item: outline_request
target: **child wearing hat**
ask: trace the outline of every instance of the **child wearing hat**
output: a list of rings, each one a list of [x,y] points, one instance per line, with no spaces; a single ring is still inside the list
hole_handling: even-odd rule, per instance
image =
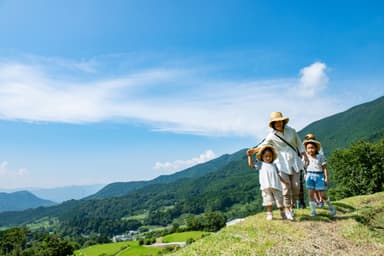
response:
[[[321,196],[326,202],[328,206],[330,216],[336,216],[336,211],[329,199],[326,192],[328,183],[328,171],[326,165],[326,160],[323,154],[319,154],[319,150],[321,149],[321,145],[319,141],[312,139],[308,139],[303,142],[309,162],[306,173],[306,186],[308,190],[309,194],[309,203],[311,210],[311,216],[316,216],[316,203],[314,197],[315,191],[319,191]]]
[[[277,166],[272,162],[276,159],[277,155],[273,146],[269,145],[265,145],[260,148],[252,148],[247,151],[249,165],[255,167],[259,172],[259,178],[260,188],[262,192],[263,205],[266,209],[267,214],[266,219],[271,220],[273,219],[272,208],[274,203],[280,210],[280,214],[283,219],[289,218],[287,219],[293,220],[290,214],[288,218],[284,212],[283,201],[282,187],[281,182],[281,177],[279,176]],[[257,152],[256,158],[257,160],[254,165],[252,155]],[[289,208],[285,211],[289,214]]]
[[[324,201],[321,195],[320,190],[319,192],[318,190],[314,192],[314,199],[318,207],[324,207]],[[314,134],[308,133],[304,138],[303,142],[305,142],[307,140],[316,140],[316,136]],[[318,149],[318,154],[320,154],[324,155],[322,148],[321,147],[319,151]]]

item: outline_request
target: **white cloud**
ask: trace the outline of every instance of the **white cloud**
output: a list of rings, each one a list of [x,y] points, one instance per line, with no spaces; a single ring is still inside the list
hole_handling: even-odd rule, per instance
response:
[[[10,178],[14,178],[23,177],[27,175],[27,170],[24,168],[19,169],[15,171],[11,170],[8,169],[8,162],[6,161],[4,161],[0,163],[0,177]]]
[[[339,110],[334,99],[330,97],[309,97],[327,84],[328,78],[325,74],[326,64],[317,62],[302,69],[300,81],[293,78],[273,79],[269,80],[239,79],[216,80],[194,68],[161,68],[145,69],[110,78],[101,78],[98,73],[94,79],[67,79],[68,75],[54,75],[48,72],[53,68],[44,67],[40,62],[38,65],[4,62],[0,64],[0,119],[35,121],[76,123],[97,122],[116,118],[137,120],[150,125],[156,130],[207,135],[250,135],[261,137],[266,133],[269,113],[273,111],[280,111],[289,116],[294,127],[300,129],[310,122],[334,113]],[[305,97],[298,97],[298,90],[305,93]],[[75,62],[70,65],[76,66]]]
[[[160,170],[163,174],[168,173],[174,173],[175,171],[179,171],[193,166],[202,163],[206,162],[215,158],[216,154],[211,150],[208,150],[198,156],[188,160],[176,160],[172,162],[156,162],[153,168],[156,170]]]
[[[327,67],[325,63],[320,62],[316,62],[314,63],[301,69],[300,72],[300,80],[299,87],[298,87],[300,95],[307,96],[314,96],[316,93],[325,88],[329,80],[328,76],[326,74]]]

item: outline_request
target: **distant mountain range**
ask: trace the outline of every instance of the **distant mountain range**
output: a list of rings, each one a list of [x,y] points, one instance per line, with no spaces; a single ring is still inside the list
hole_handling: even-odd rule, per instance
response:
[[[91,195],[95,193],[105,186],[105,184],[94,184],[92,185],[78,185],[49,188],[27,188],[5,189],[0,189],[1,192],[8,192],[8,193],[20,191],[28,191],[40,198],[52,201],[58,203],[73,199],[78,200],[86,197]]]
[[[44,206],[50,206],[55,205],[55,203],[51,201],[42,199],[27,191],[17,191],[19,192],[9,193],[0,193],[0,212],[9,211],[17,211]]]
[[[250,204],[256,201],[255,205],[259,205],[261,210],[258,179],[258,174],[247,166],[245,148],[233,154],[224,155],[218,158],[171,175],[162,176],[150,181],[111,183],[95,194],[81,200],[71,200],[55,206],[35,209],[10,214],[6,213],[0,214],[0,226],[24,224],[46,216],[57,217],[70,227],[76,226],[80,230],[80,224],[90,227],[92,223],[97,223],[106,218],[110,220],[115,219],[118,223],[124,217],[147,212],[149,217],[156,217],[156,212],[161,215],[165,222],[170,218],[185,213],[199,213],[212,210],[219,210],[232,217],[240,214],[241,210],[254,211]],[[384,138],[384,96],[373,101],[356,106],[346,111],[312,123],[299,132],[301,137],[308,133],[314,133],[322,143],[327,155],[337,149],[346,147],[356,140],[364,139],[372,141],[377,141]]]
[[[39,197],[56,202],[60,203],[69,200],[74,199],[76,200],[84,198],[91,195],[95,193],[105,186],[105,184],[96,184],[92,185],[88,185],[68,186],[52,188],[35,188],[28,190]]]

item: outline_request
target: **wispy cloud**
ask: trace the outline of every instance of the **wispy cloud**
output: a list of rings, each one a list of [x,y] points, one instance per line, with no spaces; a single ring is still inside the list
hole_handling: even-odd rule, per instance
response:
[[[6,161],[4,161],[0,163],[0,177],[7,178],[13,178],[22,177],[27,175],[27,170],[24,168],[19,169],[15,171],[11,170],[9,170],[7,166],[8,166],[8,162]]]
[[[263,80],[251,78],[219,80],[193,66],[180,68],[150,68],[132,71],[110,77],[100,75],[97,70],[97,62],[92,60],[92,65],[85,64],[85,72],[96,72],[95,79],[70,77],[71,73],[58,74],[57,71],[50,73],[53,68],[44,66],[48,61],[31,64],[3,61],[0,65],[0,119],[35,121],[76,123],[97,122],[116,118],[128,120],[132,119],[147,123],[156,130],[184,133],[211,135],[247,135],[262,136],[267,126],[269,113],[273,111],[280,111],[289,116],[297,128],[301,128],[310,122],[335,112],[339,110],[334,98],[314,96],[329,80],[325,73],[326,64],[317,62],[301,69],[301,79],[292,77]],[[82,63],[69,62],[71,67],[81,67]],[[65,61],[59,60],[57,65],[62,67]],[[56,61],[49,61],[52,66]]]
[[[191,159],[185,160],[176,160],[172,162],[156,162],[153,168],[153,169],[161,171],[163,174],[166,173],[174,173],[175,171],[179,171],[188,168],[197,164],[203,163],[213,159],[217,156],[216,155],[212,150],[208,150],[198,156]]]

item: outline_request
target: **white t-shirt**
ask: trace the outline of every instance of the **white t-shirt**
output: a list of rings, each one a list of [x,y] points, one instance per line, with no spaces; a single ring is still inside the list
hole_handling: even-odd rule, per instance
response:
[[[273,188],[282,191],[282,187],[278,173],[278,170],[276,165],[272,163],[267,163],[260,161],[256,161],[255,166],[256,169],[259,170],[259,177],[260,189],[263,190],[269,188]]]
[[[326,164],[326,159],[324,155],[320,154],[318,154],[314,157],[311,156],[307,154],[309,162],[309,164],[307,167],[307,171],[314,172],[319,172],[319,173],[323,172],[323,170],[322,166]]]

